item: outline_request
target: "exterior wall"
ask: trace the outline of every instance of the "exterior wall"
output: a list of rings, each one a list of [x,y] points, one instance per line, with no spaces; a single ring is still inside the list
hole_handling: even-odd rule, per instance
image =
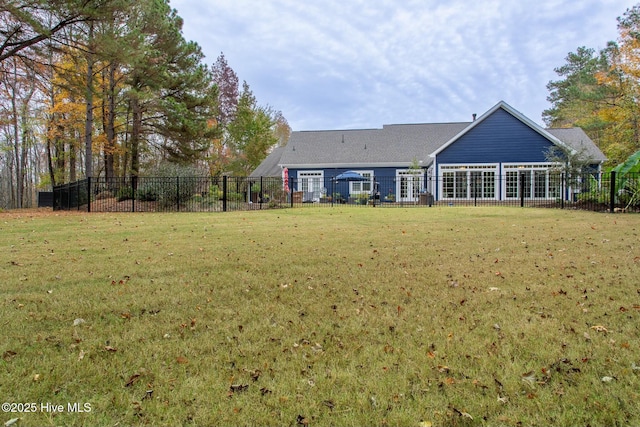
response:
[[[437,155],[437,162],[441,164],[450,163],[499,163],[546,162],[545,151],[554,144],[503,109],[498,110]]]
[[[547,159],[546,152],[555,144],[506,111],[500,108],[437,155],[435,160],[436,182],[435,195],[437,200],[449,200],[475,198],[500,200],[519,197],[520,179],[525,180],[525,194],[540,198],[558,197],[553,178],[547,171],[551,165]]]
[[[379,192],[382,198],[391,197],[395,200],[400,194],[409,192],[409,198],[423,190],[426,184],[425,171],[419,172],[409,185],[407,190],[407,179],[404,177],[408,168],[399,168],[387,167],[381,168],[361,166],[352,168],[310,169],[289,169],[289,176],[292,181],[292,191],[302,191],[306,194],[302,197],[307,201],[318,201],[323,195],[330,196],[336,194],[345,199],[356,197],[363,194],[370,194],[375,191]],[[334,177],[348,170],[367,173],[373,175],[373,182],[362,185],[349,182],[334,182]],[[312,179],[317,180],[311,183],[302,181]]]

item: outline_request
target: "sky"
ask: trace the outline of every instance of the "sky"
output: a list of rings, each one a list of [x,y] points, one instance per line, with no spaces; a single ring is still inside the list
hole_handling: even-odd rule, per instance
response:
[[[240,80],[248,83],[259,104],[281,111],[294,131],[309,130],[381,128],[385,124],[452,122],[471,121],[473,112],[480,115],[499,102],[504,101],[537,123],[542,124],[542,111],[549,108],[547,82],[560,78],[553,70],[565,64],[566,55],[582,46],[599,50],[618,37],[616,18],[638,2],[617,0],[229,0],[169,0],[183,21],[184,38],[197,42],[205,55],[205,63],[211,66],[222,52]]]

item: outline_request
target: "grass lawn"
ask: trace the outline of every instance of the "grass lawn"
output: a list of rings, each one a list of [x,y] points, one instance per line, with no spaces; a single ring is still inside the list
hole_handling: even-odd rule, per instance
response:
[[[327,426],[398,425],[402,426],[545,425],[640,425],[640,216],[561,210],[498,208],[379,209],[334,207],[209,214],[98,214],[25,211],[0,213],[0,401],[14,404],[3,408],[1,424],[18,417],[17,425],[248,425]]]

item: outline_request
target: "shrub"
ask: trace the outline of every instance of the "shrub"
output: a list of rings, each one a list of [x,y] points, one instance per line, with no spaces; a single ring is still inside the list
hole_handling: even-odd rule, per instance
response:
[[[130,187],[122,187],[117,191],[116,196],[117,201],[119,202],[133,199],[133,189]]]
[[[154,183],[144,183],[137,191],[137,196],[138,200],[143,201],[158,201],[158,194],[157,190],[153,184]]]
[[[212,200],[217,200],[221,199],[222,195],[222,191],[219,187],[218,185],[211,185],[209,188],[209,195]]]
[[[146,200],[155,200],[159,202],[162,207],[176,206],[184,203],[190,200],[197,191],[199,181],[204,178],[204,174],[194,167],[181,165],[172,163],[164,163],[149,173],[154,178],[147,178],[140,187],[138,195],[142,201],[144,196]]]
[[[234,192],[228,192],[227,195],[227,201],[241,202],[244,201],[245,197],[246,196],[242,193]]]

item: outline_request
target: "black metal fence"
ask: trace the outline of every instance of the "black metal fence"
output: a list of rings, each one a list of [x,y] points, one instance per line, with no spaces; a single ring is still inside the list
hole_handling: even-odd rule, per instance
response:
[[[480,206],[509,206],[578,209],[606,212],[640,212],[640,174],[628,174],[604,173],[567,177],[562,174],[540,173],[513,174],[502,176],[461,173],[431,179],[421,174],[407,177],[376,177],[370,181],[338,182],[329,177],[296,179],[291,177],[286,183],[278,177],[247,178],[243,177],[131,177],[108,180],[101,178],[87,179],[55,187],[53,193],[53,210],[81,210],[91,212],[158,212],[167,211],[208,212],[319,206],[339,206],[343,205],[385,207]]]
[[[234,177],[223,176],[218,178],[214,177],[131,177],[110,179],[92,178],[54,187],[54,210],[69,210],[74,209],[92,212],[164,212],[174,211],[197,212],[209,212],[260,209],[289,207],[291,204],[289,196],[284,192],[282,179],[264,177],[258,178]]]

